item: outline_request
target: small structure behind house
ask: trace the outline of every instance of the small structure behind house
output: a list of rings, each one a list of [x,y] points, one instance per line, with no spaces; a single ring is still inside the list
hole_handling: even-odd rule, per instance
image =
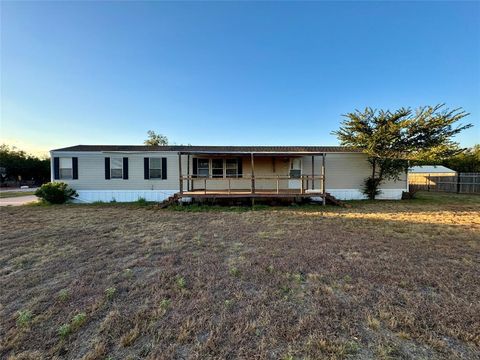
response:
[[[416,166],[409,169],[408,181],[410,190],[442,191],[443,192],[470,193],[480,193],[480,174],[476,173],[459,173],[447,167],[439,165],[428,165],[424,166]]]

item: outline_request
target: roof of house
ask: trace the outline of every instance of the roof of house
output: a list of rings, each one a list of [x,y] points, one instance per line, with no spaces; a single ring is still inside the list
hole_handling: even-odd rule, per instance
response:
[[[151,146],[141,145],[77,145],[69,147],[62,148],[51,150],[54,151],[91,152],[135,152],[158,151],[166,151],[198,153],[259,153],[263,152],[274,153],[290,153],[294,152],[303,153],[342,153],[361,152],[361,150],[352,148],[337,146],[203,146],[181,145]]]
[[[428,165],[424,166],[415,166],[411,168],[410,168],[409,172],[412,173],[456,173],[455,171],[444,166],[438,165]]]

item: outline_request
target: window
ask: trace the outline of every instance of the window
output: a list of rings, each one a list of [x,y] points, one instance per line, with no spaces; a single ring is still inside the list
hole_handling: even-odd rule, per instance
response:
[[[238,163],[237,159],[226,159],[226,177],[238,177]]]
[[[212,159],[212,177],[216,178],[220,178],[223,177],[223,159]]]
[[[209,159],[198,159],[197,171],[199,177],[208,177],[209,175]]]
[[[293,178],[300,178],[301,174],[301,159],[299,158],[292,158],[290,164],[290,177]]]
[[[162,177],[162,168],[161,170],[162,159],[160,158],[150,158],[149,161],[150,161],[149,170],[149,178],[152,179],[161,179]]]
[[[111,158],[110,170],[111,172],[111,179],[122,179],[123,177],[123,159],[121,158]]]
[[[59,161],[59,175],[60,179],[73,179],[73,167],[72,158],[60,158]]]

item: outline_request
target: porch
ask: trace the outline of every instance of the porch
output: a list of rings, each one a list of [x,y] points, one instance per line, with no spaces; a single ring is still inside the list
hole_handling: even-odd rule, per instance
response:
[[[201,198],[304,198],[312,197],[321,198],[324,204],[326,196],[325,185],[325,153],[214,153],[182,152],[179,155],[179,173],[180,197]],[[186,156],[186,171],[182,170],[182,161],[185,165]],[[306,171],[305,162],[308,162],[308,175]]]

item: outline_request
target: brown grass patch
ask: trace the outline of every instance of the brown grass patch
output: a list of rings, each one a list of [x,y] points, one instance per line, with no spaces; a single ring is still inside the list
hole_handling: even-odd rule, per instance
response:
[[[438,358],[477,358],[480,351],[480,221],[480,201],[470,197],[443,197],[426,201],[355,203],[350,209],[311,207],[240,212],[183,212],[122,205],[85,206],[81,205],[5,208],[0,212],[0,358],[35,358],[97,359],[108,358],[254,358],[258,359],[305,358]],[[57,330],[63,324],[72,324],[72,330],[67,337],[60,337]],[[83,321],[78,314],[86,314]]]

